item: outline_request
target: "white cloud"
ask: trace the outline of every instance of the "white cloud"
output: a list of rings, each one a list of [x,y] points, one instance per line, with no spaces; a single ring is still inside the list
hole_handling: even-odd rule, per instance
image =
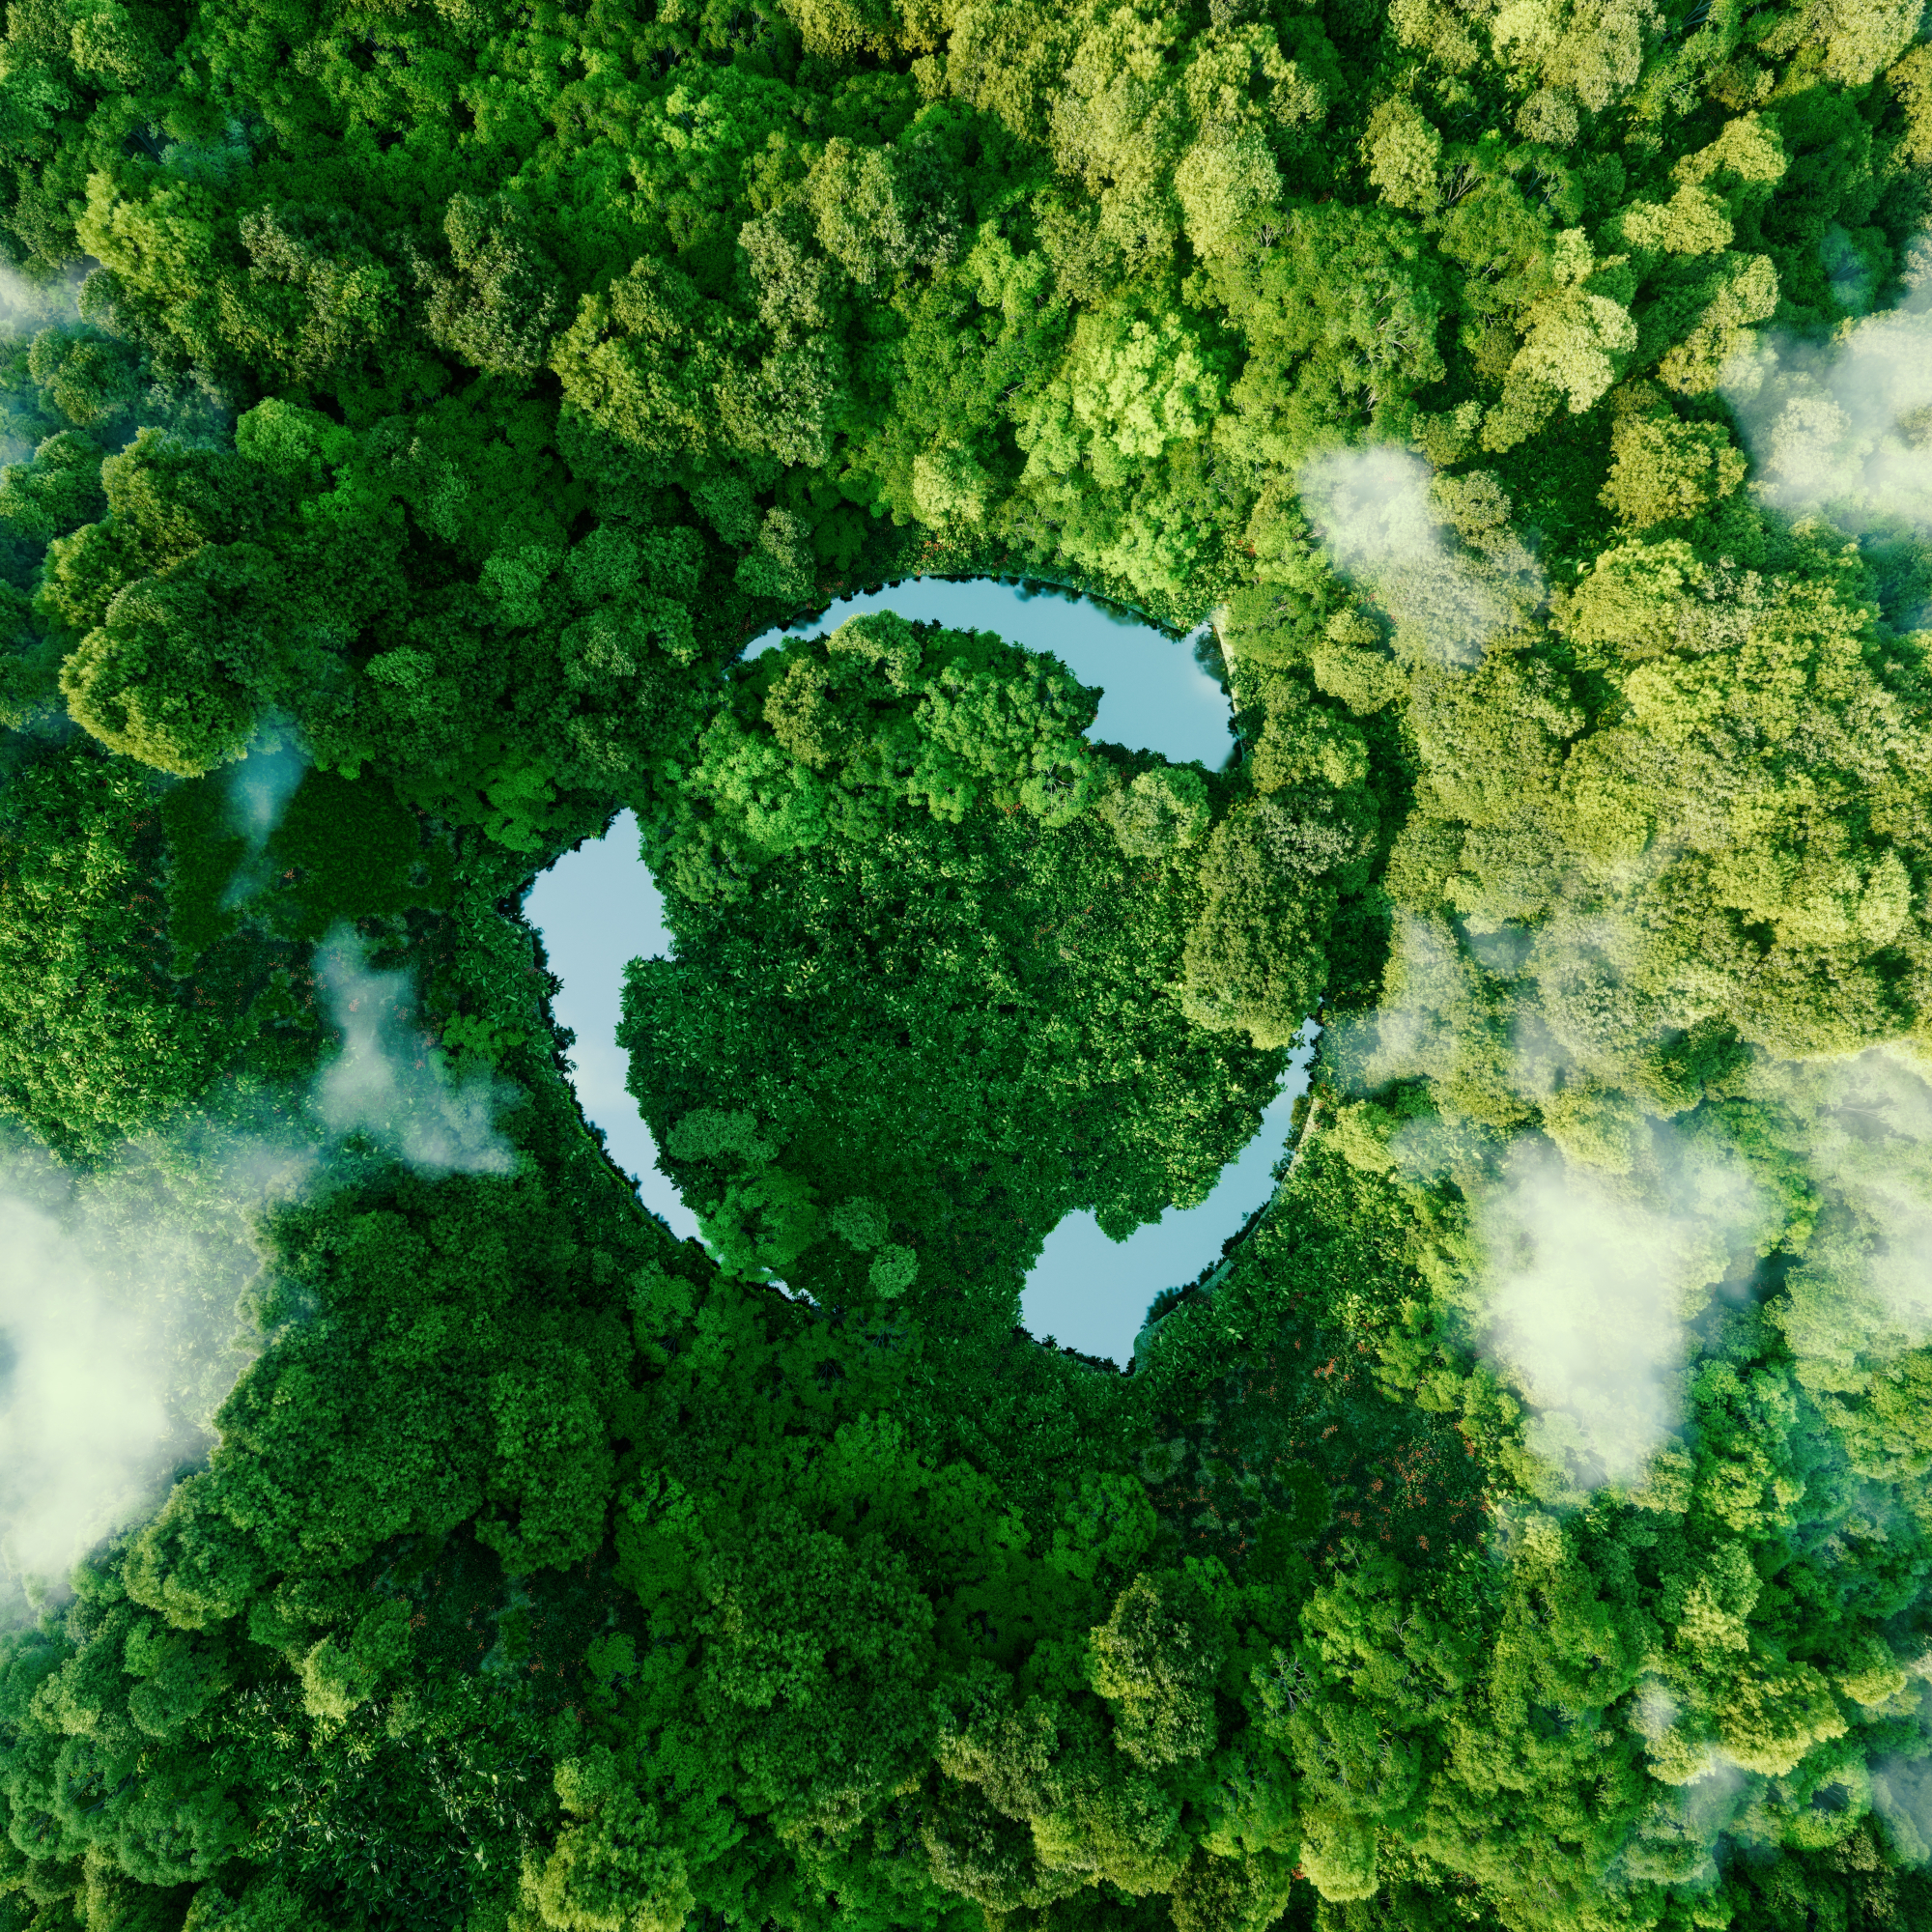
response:
[[[1825,1102],[1814,1119],[1806,1155],[1810,1170],[1859,1208],[1882,1238],[1867,1260],[1867,1285],[1912,1347],[1932,1338],[1932,1083],[1899,1050],[1879,1048],[1827,1069]]]
[[[223,907],[238,905],[251,897],[269,883],[266,847],[309,766],[296,746],[270,733],[255,743],[245,756],[224,768],[221,778],[230,827],[246,841],[246,849],[224,894]]]
[[[4,1468],[7,1555],[21,1567],[44,1574],[60,1573],[95,1540],[112,1530],[166,1463],[171,1443],[187,1434],[167,1411],[156,1378],[145,1363],[153,1355],[140,1315],[108,1302],[76,1244],[53,1219],[19,1201],[0,1198],[0,1468]]]
[[[1922,536],[1932,536],[1932,240],[1921,238],[1913,253],[1907,301],[1898,308],[1844,326],[1834,341],[1817,346],[1787,339],[1766,339],[1724,371],[1723,393],[1736,412],[1758,471],[1754,487],[1763,499],[1795,518],[1819,513],[1853,532],[1900,524]]]
[[[1373,1015],[1332,1027],[1322,1049],[1329,1077],[1346,1090],[1370,1094],[1398,1080],[1449,1078],[1466,1055],[1479,1075],[1502,1075],[1520,1095],[1543,1103],[1563,1148],[1541,1136],[1519,1138],[1501,1156],[1497,1132],[1448,1109],[1406,1122],[1387,1144],[1389,1158],[1417,1179],[1453,1174],[1468,1199],[1479,1260],[1464,1293],[1472,1339],[1533,1409],[1525,1440],[1571,1491],[1640,1481],[1649,1459],[1672,1438],[1679,1421],[1689,1328],[1738,1254],[1767,1236],[1770,1208],[1734,1157],[1685,1136],[1586,1082],[1575,1088],[1577,1056],[1536,1017],[1496,1011],[1482,996],[1474,959],[1442,921],[1402,920],[1384,1005]],[[1498,967],[1520,967],[1523,935],[1493,935]]]
[[[71,323],[79,320],[78,292],[87,270],[98,264],[89,262],[36,281],[0,263],[0,337],[30,336],[43,327],[59,323]]]
[[[1785,1216],[1719,1140],[1690,1136],[1655,1117],[1625,1072],[1631,1054],[1666,1035],[1670,1012],[1630,982],[1620,964],[1624,926],[1607,917],[1460,938],[1448,922],[1401,917],[1381,1008],[1336,1024],[1322,1042],[1327,1079],[1346,1092],[1368,1095],[1418,1077],[1434,1084],[1441,1107],[1406,1122],[1387,1143],[1387,1158],[1413,1179],[1455,1179],[1469,1201],[1483,1260],[1465,1289],[1473,1337],[1534,1408],[1526,1438],[1544,1459],[1583,1490],[1634,1481],[1677,1428],[1680,1374],[1691,1344],[1686,1327],[1730,1266],[1779,1240]],[[1735,1094],[1761,1102],[1791,1161],[1815,1185],[1820,1211],[1787,1273],[1772,1313],[1802,1362],[1850,1389],[1878,1362],[1932,1341],[1932,1058],[1896,1042],[1842,1061],[1790,1062],[1756,1053],[1735,1075]],[[1540,1108],[1545,1138],[1519,1139],[1496,1168],[1503,1136],[1454,1104],[1458,1073]],[[1477,954],[1518,989],[1508,1002],[1479,981]]]
[[[254,1216],[272,1192],[290,1190],[308,1172],[311,1156],[296,1144],[205,1133],[191,1141],[127,1149],[118,1162],[88,1175],[69,1176],[40,1154],[16,1151],[0,1161],[0,1617],[19,1618],[29,1607],[25,1591],[57,1590],[73,1562],[102,1539],[149,1514],[180,1463],[205,1453],[217,1409],[260,1342],[241,1296],[260,1266],[252,1234]]]
[[[1468,478],[1438,485],[1427,462],[1403,449],[1381,446],[1329,451],[1309,460],[1298,480],[1302,504],[1339,570],[1361,583],[1394,621],[1397,649],[1453,664],[1474,664],[1494,633],[1519,620],[1542,595],[1542,579],[1528,554],[1501,523],[1479,513],[1494,506],[1507,519],[1508,499],[1492,488],[1487,503]],[[1451,526],[1460,521],[1482,555],[1457,548],[1450,540]]]
[[[1525,1435],[1531,1447],[1583,1489],[1634,1481],[1678,1427],[1689,1321],[1708,1301],[1739,1243],[1752,1237],[1764,1208],[1738,1165],[1653,1124],[1644,1179],[1628,1179],[1571,1165],[1545,1142],[1522,1141],[1511,1151],[1501,1181],[1475,1205],[1475,1230],[1485,1258],[1476,1320],[1490,1354],[1537,1412]]]
[[[507,1090],[496,1079],[457,1082],[415,1027],[410,975],[368,971],[356,937],[339,930],[317,952],[317,973],[342,1042],[301,1105],[239,1125],[220,1123],[222,1108],[192,1118],[89,1173],[68,1173],[39,1151],[0,1145],[0,1622],[16,1621],[62,1585],[73,1563],[103,1539],[152,1514],[178,1469],[207,1453],[218,1408],[264,1342],[247,1298],[261,1264],[253,1234],[262,1209],[327,1174],[324,1136],[363,1135],[384,1151],[430,1173],[509,1173],[514,1158],[492,1120]]]
[[[1443,1079],[1452,1072],[1473,1014],[1478,988],[1472,965],[1445,922],[1397,911],[1383,1002],[1370,1014],[1338,1017],[1323,1037],[1322,1061],[1328,1079],[1348,1093],[1370,1094],[1392,1082],[1421,1077]]]
[[[49,324],[76,322],[78,278],[69,274],[37,283],[0,263],[0,341],[28,340]],[[14,435],[0,436],[0,467],[25,463],[33,454],[33,440]],[[24,380],[11,397],[31,412],[38,395],[30,382]]]
[[[340,1052],[319,1076],[314,1097],[315,1113],[332,1134],[360,1134],[422,1171],[506,1175],[515,1166],[511,1151],[494,1127],[494,1111],[505,1095],[501,1082],[472,1078],[459,1083],[413,1021],[413,990],[408,973],[368,971],[359,939],[340,927],[317,950],[316,970],[326,995],[330,1020],[344,1035]]]
[[[1887,1355],[1932,1341],[1932,1077],[1907,1047],[1895,1045],[1871,1049],[1847,1061],[1763,1065],[1753,1083],[1762,1094],[1804,1122],[1804,1160],[1828,1202],[1851,1210],[1825,1216],[1791,1279],[1783,1325],[1801,1355],[1851,1364],[1861,1353]]]
[[[1873,1766],[1872,1786],[1874,1806],[1889,1826],[1894,1849],[1902,1862],[1915,1865],[1932,1862],[1932,1757],[1909,1761],[1895,1755]]]

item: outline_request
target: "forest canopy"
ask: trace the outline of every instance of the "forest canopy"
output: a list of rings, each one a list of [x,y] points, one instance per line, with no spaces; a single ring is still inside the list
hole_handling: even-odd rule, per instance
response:
[[[1932,1921],[1932,57],[1923,0],[11,0],[0,72],[0,1932],[1910,1932]],[[997,636],[878,613],[813,630],[833,600],[923,574],[1051,583],[1210,638],[1236,734],[1218,771],[1095,739],[1096,690]],[[674,1240],[585,1126],[525,892],[630,810],[675,944],[627,978],[629,1086],[703,1238]],[[1267,1208],[1151,1307],[1128,1365],[1094,1363],[1018,1327],[1019,1289],[1057,1222],[1088,1209],[1115,1238],[1202,1197],[1255,1126],[1309,1017],[1321,1050]]]

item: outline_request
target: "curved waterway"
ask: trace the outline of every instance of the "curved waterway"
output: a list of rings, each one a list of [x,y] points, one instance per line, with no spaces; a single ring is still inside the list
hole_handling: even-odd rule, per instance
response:
[[[1032,588],[985,579],[962,582],[923,578],[833,604],[822,616],[793,634],[828,633],[853,616],[888,609],[910,620],[937,622],[957,630],[989,630],[1031,650],[1051,651],[1083,683],[1104,691],[1090,737],[1219,769],[1235,747],[1228,699],[1219,683],[1200,667],[1195,649],[1212,637],[1206,625],[1179,643],[1118,609],[1049,587]],[[747,646],[751,658],[784,641],[787,633],[773,629]]]
[[[853,615],[881,609],[960,629],[987,629],[1031,649],[1052,651],[1084,683],[1104,689],[1092,737],[1220,768],[1233,747],[1227,696],[1195,659],[1202,633],[1180,642],[1093,601],[998,582],[921,579],[835,605],[808,629],[827,632]],[[553,1006],[558,1022],[574,1031],[573,1078],[583,1113],[604,1131],[611,1157],[637,1180],[640,1199],[681,1236],[697,1233],[695,1218],[656,1164],[656,1147],[624,1085],[628,1060],[616,1044],[624,969],[631,959],[668,952],[661,895],[639,859],[636,819],[626,811],[606,838],[566,854],[535,882],[525,903],[526,918],[541,930],[551,969],[564,983]],[[1106,1239],[1091,1212],[1069,1215],[1053,1231],[1024,1291],[1021,1320],[1033,1334],[1125,1365],[1151,1300],[1163,1289],[1190,1282],[1270,1194],[1294,1098],[1305,1089],[1312,1044],[1303,1044],[1258,1131],[1200,1207],[1171,1210],[1120,1244]],[[748,657],[783,642],[784,633],[773,630],[748,646]]]

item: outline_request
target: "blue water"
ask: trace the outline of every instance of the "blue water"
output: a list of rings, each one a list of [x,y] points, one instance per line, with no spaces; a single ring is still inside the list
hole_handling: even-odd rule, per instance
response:
[[[1065,1217],[1048,1237],[1022,1294],[1021,1323],[1035,1336],[1126,1365],[1150,1302],[1165,1288],[1187,1284],[1219,1256],[1220,1247],[1273,1194],[1272,1171],[1287,1142],[1294,1100],[1306,1091],[1317,1028],[1306,1025],[1282,1085],[1254,1136],[1223,1172],[1207,1200],[1191,1209],[1170,1208],[1158,1222],[1144,1226],[1120,1244],[1103,1236],[1094,1214],[1082,1211]]]
[[[665,956],[669,950],[662,898],[639,857],[637,821],[626,811],[606,838],[565,855],[534,884],[526,902],[526,917],[542,931],[551,968],[564,982],[553,1010],[578,1037],[570,1058],[583,1113],[603,1130],[611,1158],[637,1180],[640,1199],[681,1236],[696,1234],[696,1219],[656,1166],[656,1147],[624,1085],[628,1059],[615,1043],[625,965],[634,958]],[[1227,697],[1195,662],[1191,648],[1094,604],[988,582],[916,581],[835,605],[810,629],[829,632],[851,615],[880,608],[959,628],[987,629],[1028,648],[1053,651],[1082,682],[1104,689],[1092,737],[1219,768],[1232,746]],[[1257,1133],[1200,1207],[1169,1212],[1121,1244],[1106,1239],[1091,1213],[1070,1214],[1054,1230],[1027,1282],[1020,1318],[1031,1333],[1125,1365],[1149,1303],[1162,1289],[1191,1281],[1271,1191],[1271,1171],[1286,1140],[1293,1098],[1306,1088],[1306,1043]],[[753,642],[748,657],[784,640],[776,630]]]
[[[610,1157],[639,1183],[639,1197],[681,1237],[697,1235],[696,1220],[656,1164],[657,1147],[625,1085],[629,1057],[616,1045],[625,966],[635,958],[668,956],[670,941],[664,923],[664,899],[639,854],[639,829],[633,812],[620,813],[608,836],[565,854],[534,883],[525,902],[526,917],[541,930],[550,968],[564,983],[553,1002],[554,1016],[577,1035],[570,1054],[575,1088],[584,1115],[603,1129]]]
[[[1208,633],[1205,626],[1181,644],[1113,608],[1051,590],[1029,591],[992,580],[915,579],[877,592],[838,602],[795,634],[828,634],[852,616],[887,608],[911,620],[937,621],[954,629],[990,630],[1031,650],[1053,652],[1082,683],[1103,689],[1103,696],[1090,738],[1136,749],[1153,750],[1176,761],[1197,760],[1212,771],[1222,767],[1234,745],[1228,701],[1219,684],[1196,664],[1192,645]],[[754,656],[784,641],[787,633],[773,629],[748,646],[745,656]]]

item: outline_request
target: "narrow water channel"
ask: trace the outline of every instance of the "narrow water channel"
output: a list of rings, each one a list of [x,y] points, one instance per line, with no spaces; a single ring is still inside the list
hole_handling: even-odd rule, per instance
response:
[[[1157,752],[1176,761],[1197,760],[1212,771],[1221,768],[1234,747],[1229,701],[1219,683],[1200,667],[1195,647],[1212,636],[1206,625],[1179,643],[1116,608],[1052,588],[1028,588],[992,580],[916,579],[868,594],[839,601],[797,634],[830,632],[852,616],[887,608],[913,621],[934,621],[959,630],[990,630],[1027,649],[1053,652],[1080,681],[1104,692],[1090,738]],[[746,647],[748,658],[781,643],[788,633],[773,629]]]
[[[669,947],[662,895],[639,855],[639,829],[633,812],[622,812],[605,837],[565,854],[535,881],[525,901],[525,917],[541,931],[549,967],[563,982],[552,1004],[554,1018],[577,1037],[570,1052],[574,1085],[584,1115],[604,1131],[609,1156],[637,1181],[640,1198],[681,1238],[697,1235],[697,1221],[657,1164],[657,1147],[625,1085],[629,1059],[616,1043],[625,968],[635,958],[667,956]]]
[[[1092,737],[1219,768],[1234,745],[1227,697],[1195,658],[1196,638],[1179,642],[1092,601],[983,580],[966,582],[923,579],[836,604],[810,628],[830,631],[850,616],[881,608],[956,628],[991,630],[1030,649],[1053,651],[1082,682],[1104,689]],[[559,1022],[574,1031],[573,1078],[585,1115],[604,1130],[611,1158],[637,1180],[641,1200],[681,1236],[696,1233],[695,1218],[656,1165],[656,1147],[625,1087],[626,1057],[615,1043],[625,965],[633,958],[662,956],[669,950],[661,895],[638,854],[637,821],[626,811],[606,838],[565,855],[532,886],[524,910],[542,933],[550,966],[564,984],[553,1007]],[[1023,1292],[1021,1320],[1032,1334],[1126,1365],[1149,1303],[1162,1289],[1190,1282],[1267,1197],[1313,1046],[1304,1044],[1252,1141],[1226,1168],[1208,1201],[1189,1210],[1174,1209],[1119,1244],[1105,1238],[1091,1212],[1069,1215],[1051,1234]],[[751,643],[748,657],[780,644],[786,634],[774,630]]]
[[[1281,1086],[1251,1140],[1224,1169],[1207,1200],[1191,1209],[1172,1208],[1118,1244],[1102,1234],[1093,1212],[1067,1214],[1049,1236],[1023,1292],[1021,1321],[1033,1335],[1126,1366],[1150,1303],[1162,1290],[1192,1282],[1273,1192],[1273,1171],[1290,1134],[1294,1101],[1306,1091],[1317,1028],[1306,1025]]]

